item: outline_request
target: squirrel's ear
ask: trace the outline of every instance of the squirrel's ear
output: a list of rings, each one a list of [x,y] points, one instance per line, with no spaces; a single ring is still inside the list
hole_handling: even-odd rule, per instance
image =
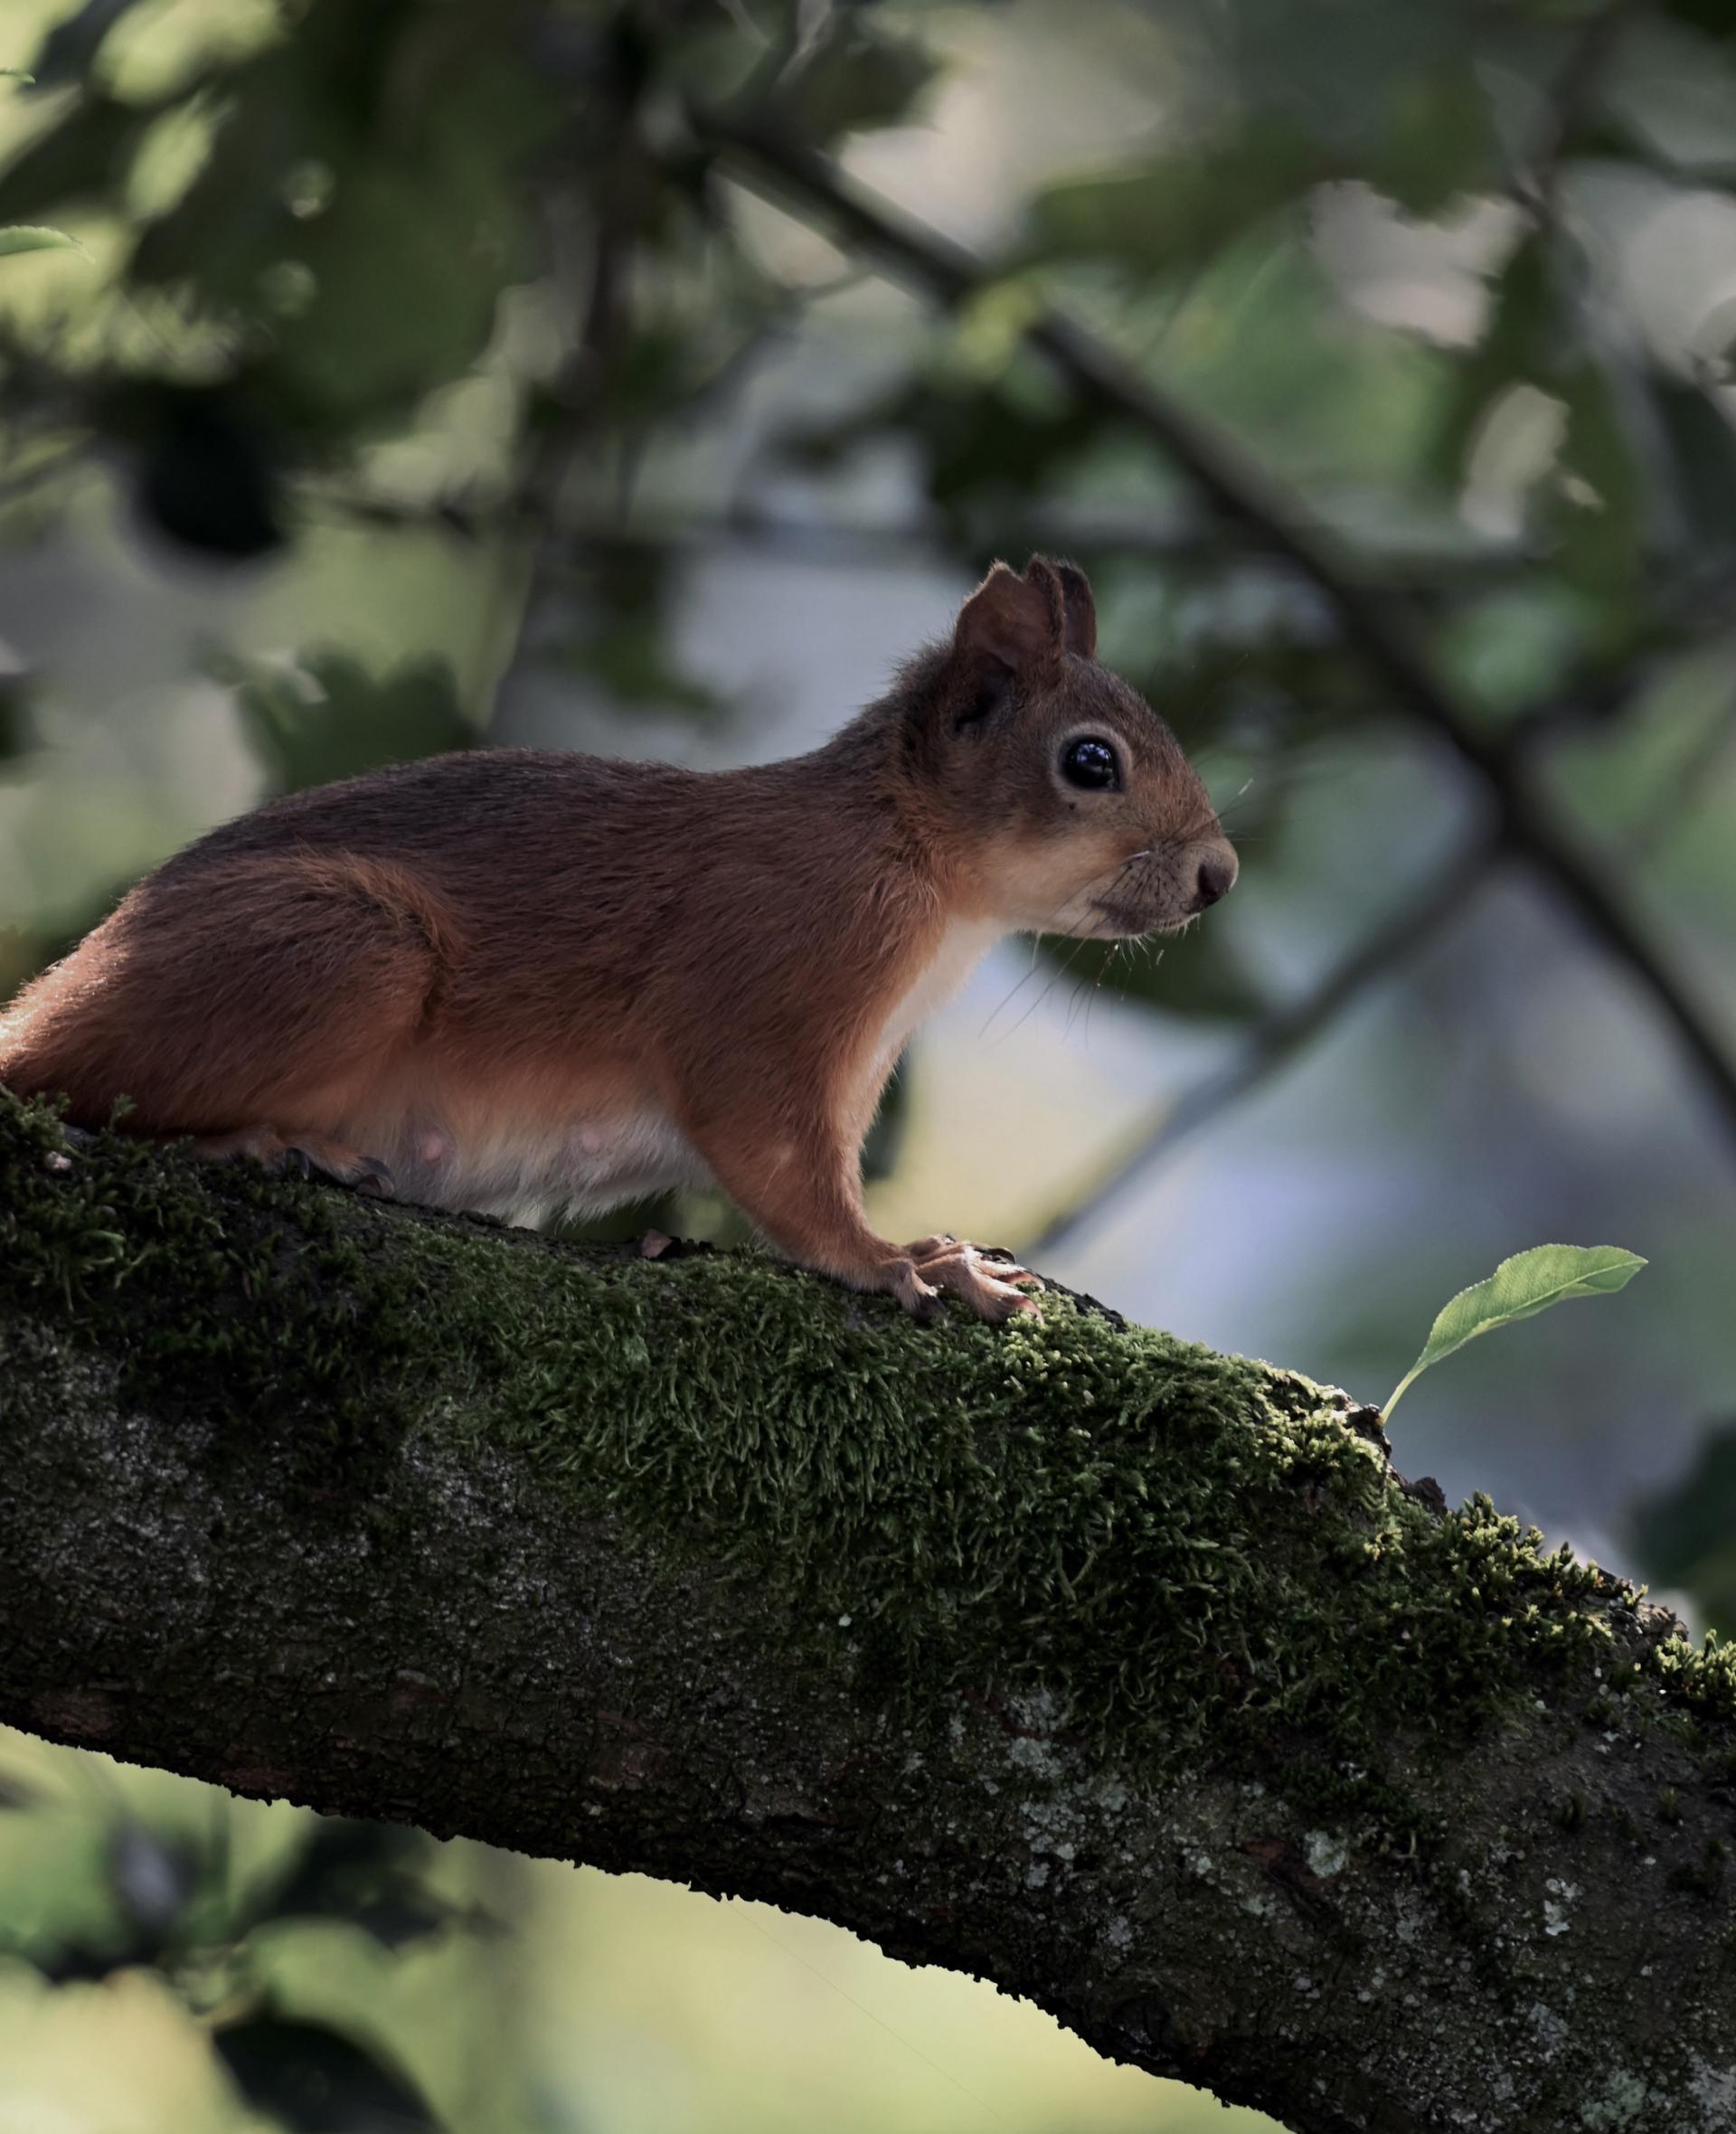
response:
[[[1082,570],[1064,561],[1054,567],[1062,591],[1064,605],[1064,640],[1066,650],[1085,658],[1094,658],[1096,651],[1097,626],[1094,601],[1090,584]]]
[[[953,640],[956,654],[997,666],[1012,675],[1053,660],[1062,647],[1066,607],[1059,577],[1043,559],[1034,557],[1023,576],[998,561],[959,612]]]

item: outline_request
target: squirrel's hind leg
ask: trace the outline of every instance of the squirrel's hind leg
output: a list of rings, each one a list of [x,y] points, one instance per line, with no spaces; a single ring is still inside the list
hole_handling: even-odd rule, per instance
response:
[[[126,1131],[170,1138],[191,1134],[209,1154],[250,1154],[273,1163],[302,1150],[310,1166],[352,1181],[377,1174],[369,1155],[353,1147],[353,1120],[391,1115],[391,1082],[405,1053],[428,1034],[457,951],[448,914],[408,869],[340,853],[265,854],[148,877],[69,957],[33,982],[0,1020],[0,1079],[20,1094],[61,1093],[74,1122],[99,1128],[124,1098]]]

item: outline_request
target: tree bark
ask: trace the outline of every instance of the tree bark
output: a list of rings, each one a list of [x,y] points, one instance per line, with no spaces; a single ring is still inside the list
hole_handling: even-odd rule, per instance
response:
[[[1479,1499],[1454,1513],[1395,1474],[1373,1414],[1297,1377],[1168,1341],[1055,1295],[1040,1327],[929,1329],[754,1255],[583,1250],[106,1139],[71,1146],[51,1118],[0,1097],[0,1721],[236,1789],[752,1897],[833,1919],[901,1957],[976,1972],[1047,2007],[1103,2053],[1260,2108],[1305,2132],[1638,2129],[1725,2134],[1736,2120],[1736,1982],[1725,1863],[1736,1812],[1731,1671],[1619,1582],[1555,1555]]]

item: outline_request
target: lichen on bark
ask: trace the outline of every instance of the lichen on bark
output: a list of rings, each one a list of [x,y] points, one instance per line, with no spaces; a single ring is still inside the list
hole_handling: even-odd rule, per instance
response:
[[[0,1099],[0,1449],[37,1525],[14,1512],[1,1707],[17,1722],[246,1785],[804,1903],[907,1950],[976,1967],[1044,2000],[1101,2045],[1322,2128],[1591,2125],[1635,2092],[1698,2134],[1693,2082],[1715,2094],[1731,2001],[1722,1889],[1736,1746],[1729,1657],[1481,1500],[1445,1512],[1402,1482],[1372,1413],[1293,1374],[1204,1350],[1052,1297],[1041,1322],[928,1327],[753,1253],[591,1251],[225,1168],[114,1137],[71,1147],[52,1114]],[[1652,1984],[1584,2062],[1552,2035],[1612,1960],[1637,1875],[1654,1899]],[[229,1653],[228,1679],[282,1679],[344,1710],[339,1753],[302,1747],[292,1713],[262,1691],[174,1690],[186,1640]],[[1498,2035],[1520,2072],[1429,2066],[1388,1991],[1430,1996],[1473,2054]],[[150,1622],[97,1620],[80,1566],[110,1552],[149,1590]],[[192,1551],[199,1604],[120,1531],[147,1498]],[[888,1892],[873,1831],[925,1862],[910,1896]],[[244,1619],[250,1579],[296,1657]],[[363,1629],[369,1565],[391,1603]],[[439,1717],[443,1761],[412,1718],[424,1701]],[[1670,1790],[1676,1819],[1661,1832],[1647,1789]],[[542,1669],[533,1725],[514,1683]],[[1329,2090],[1301,2077],[1309,2041]],[[51,1587],[58,1620],[25,1619]],[[1577,1985],[1562,1958],[1597,1951]]]

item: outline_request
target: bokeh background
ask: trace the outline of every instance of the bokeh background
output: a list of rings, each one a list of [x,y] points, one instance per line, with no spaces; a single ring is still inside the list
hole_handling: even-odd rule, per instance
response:
[[[1651,1261],[1629,1291],[1499,1334],[1418,1384],[1394,1425],[1402,1466],[1501,1503],[1736,1631],[1736,41],[1728,0],[1021,0],[976,6],[816,0],[9,0],[1,14],[0,219],[77,241],[0,257],[0,996],[54,956],[157,858],[267,794],[437,749],[521,741],[721,765],[802,749],[875,694],[996,555],[1069,552],[1096,582],[1105,650],[1184,736],[1243,851],[1237,894],[1162,958],[1009,945],[915,1043],[871,1153],[876,1219],[895,1236],[943,1225],[1014,1246],[1131,1315],[1384,1398],[1448,1294],[1537,1242],[1624,1244]],[[0,2134],[200,2134],[201,2129],[1013,2129],[1014,2134],[1266,2124],[1100,2061],[1033,2010],[766,1909],[314,1818],[0,1736]],[[624,1217],[734,1235],[726,1208],[692,1202]]]

